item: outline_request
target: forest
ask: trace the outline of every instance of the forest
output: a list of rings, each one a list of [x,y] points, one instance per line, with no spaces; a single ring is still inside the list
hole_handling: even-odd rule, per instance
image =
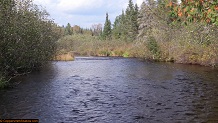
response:
[[[218,45],[216,36],[218,32],[218,0],[184,0],[180,1],[174,0],[146,0],[140,7],[130,0],[126,10],[121,10],[122,14],[117,16],[113,25],[110,19],[110,13],[106,13],[105,24],[93,24],[91,28],[85,29],[76,25],[72,26],[68,22],[67,26],[59,26],[49,18],[49,13],[47,12],[39,6],[34,4],[31,0],[1,0],[0,3],[0,64],[0,88],[6,87],[12,78],[29,73],[34,70],[38,70],[50,61],[55,60],[55,56],[65,54],[72,52],[75,54],[85,56],[112,56],[133,57],[157,61],[164,62],[170,62],[190,64],[197,64],[207,66],[216,67],[218,64]]]
[[[134,57],[158,61],[192,64],[196,64],[215,67],[218,63],[218,59],[217,38],[216,40],[218,21],[218,1],[214,0],[183,0],[180,2],[176,0],[148,0],[144,1],[140,8],[130,0],[126,10],[123,10],[121,15],[117,16],[114,23],[112,24],[109,18],[109,14],[107,12],[105,22],[103,26],[100,24],[93,24],[92,29],[82,29],[77,26],[72,27],[69,25],[63,29],[63,35],[58,42],[58,51],[65,52],[74,51],[81,55],[96,56],[115,56]]]

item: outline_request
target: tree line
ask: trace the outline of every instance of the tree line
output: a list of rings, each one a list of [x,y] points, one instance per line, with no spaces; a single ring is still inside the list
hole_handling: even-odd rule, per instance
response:
[[[81,43],[72,39],[74,37],[67,37],[67,40],[61,40],[66,38],[59,39],[60,45],[67,41],[70,45],[66,46],[70,49],[75,50],[71,47],[77,47],[77,49],[84,46],[76,46],[77,44],[86,45],[84,49],[88,49],[94,45],[104,46],[101,48],[97,47],[91,48],[89,52],[96,52],[92,54],[100,54],[97,52],[106,52],[107,56],[111,54],[117,56],[123,56],[126,54],[125,56],[136,57],[158,61],[167,61],[179,63],[196,64],[211,66],[217,66],[218,62],[218,44],[216,39],[218,32],[218,0],[181,0],[180,2],[177,0],[145,0],[140,7],[139,7],[130,0],[126,10],[122,10],[122,14],[117,16],[114,23],[111,23],[109,17],[109,13],[106,13],[105,25],[99,27],[97,33],[93,33],[95,29],[91,29],[85,30],[91,32],[86,34],[97,37],[91,39],[97,41],[98,43],[94,42],[90,43]],[[120,42],[123,46],[113,48],[114,44]],[[80,40],[79,35],[76,40]]]
[[[138,34],[138,25],[137,20],[139,12],[139,8],[138,5],[133,3],[132,0],[129,0],[129,3],[125,12],[123,11],[122,10],[122,14],[117,16],[114,23],[115,24],[111,24],[111,22],[108,17],[109,16],[107,12],[106,15],[106,20],[104,25],[103,36],[102,34],[103,39],[110,39],[112,38],[117,40],[121,40],[129,42],[136,40],[136,38]]]
[[[100,24],[93,24],[90,29],[85,29],[80,27],[76,25],[72,26],[68,23],[66,27],[62,26],[62,33],[63,37],[58,41],[58,50],[60,54],[65,53],[72,51],[74,51],[82,55],[108,56],[129,56],[129,51],[125,50],[126,49],[130,50],[130,49],[126,47],[130,47],[130,43],[134,43],[132,42],[137,39],[138,31],[138,25],[137,20],[139,12],[139,7],[130,0],[127,9],[123,11],[121,15],[117,16],[115,21],[112,25],[112,23],[109,18],[109,13],[106,13],[106,16],[104,25]],[[91,40],[87,40],[87,36],[89,39]],[[87,51],[84,50],[87,49]]]
[[[135,40],[138,34],[138,25],[137,20],[139,12],[139,8],[137,4],[134,5],[132,1],[133,0],[129,0],[129,2],[128,6],[126,10],[122,12],[122,14],[116,17],[114,24],[112,24],[109,18],[109,14],[107,12],[105,22],[103,27],[102,24],[93,24],[91,28],[89,29],[83,29],[80,27],[76,25],[72,27],[69,23],[68,23],[66,27],[63,27],[65,31],[65,35],[80,34],[90,34],[93,36],[98,36],[103,40],[104,40],[118,39],[132,42],[131,41]],[[75,30],[75,27],[78,27],[80,31],[79,32]],[[87,33],[88,32],[90,33]]]
[[[218,0],[181,0],[180,2],[177,0],[145,0],[139,9],[136,3],[135,7],[132,1],[133,0],[129,0],[129,4],[125,12],[124,10],[121,15],[117,16],[116,20],[112,26],[112,30],[110,34],[107,34],[108,37],[112,36],[112,38],[117,39],[128,42],[132,42],[133,46],[130,52],[135,52],[130,54],[135,57],[140,57],[153,60],[160,61],[170,61],[179,63],[198,64],[209,66],[218,66],[218,50],[216,37],[218,32]]]

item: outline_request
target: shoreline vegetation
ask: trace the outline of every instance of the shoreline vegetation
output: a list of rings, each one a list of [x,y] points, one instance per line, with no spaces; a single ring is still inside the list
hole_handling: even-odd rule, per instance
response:
[[[115,21],[112,25],[107,12],[106,14],[105,25],[97,24],[93,24],[91,29],[83,29],[76,25],[72,27],[69,23],[63,30],[63,35],[58,41],[58,52],[64,52],[75,51],[77,54],[87,56],[112,56],[133,57],[145,59],[162,62],[170,62],[186,64],[193,64],[205,66],[216,67],[218,66],[218,45],[217,41],[218,27],[218,14],[217,16],[218,7],[214,7],[213,4],[217,4],[214,0],[213,3],[207,3],[207,1],[184,1],[180,3],[176,0],[164,0],[160,1],[148,0],[142,4],[140,8],[130,0],[126,10],[116,17]],[[201,9],[202,12],[196,11]]]
[[[9,81],[13,78],[27,74],[32,71],[39,70],[45,65],[46,65],[49,60],[51,60],[56,52],[56,43],[60,36],[58,32],[59,28],[50,18],[49,20],[49,14],[42,8],[36,5],[30,0],[1,0],[0,3],[0,63],[0,88],[4,88],[9,86]]]
[[[76,25],[71,26],[69,22],[66,26],[59,26],[49,19],[49,14],[43,9],[36,5],[30,0],[0,0],[0,29],[2,33],[0,33],[0,88],[4,88],[8,86],[11,78],[29,73],[34,70],[38,70],[52,60],[57,61],[72,61],[76,55],[85,56],[108,56],[131,57],[150,60],[160,62],[170,62],[186,64],[193,64],[214,67],[218,67],[218,42],[217,38],[218,30],[218,2],[214,0],[210,2],[203,0],[199,1],[195,0],[187,0],[180,3],[176,0],[147,0],[139,7],[130,0],[126,10],[123,10],[121,15],[118,15],[113,23],[111,23],[109,13],[106,13],[105,24],[94,24],[89,28],[82,28]]]
[[[52,60],[57,61],[74,61],[75,57],[73,52],[69,52],[67,53],[56,55],[54,59]]]

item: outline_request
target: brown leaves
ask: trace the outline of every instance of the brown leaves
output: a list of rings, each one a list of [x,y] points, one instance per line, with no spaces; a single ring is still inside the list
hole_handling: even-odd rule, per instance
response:
[[[183,13],[181,9],[182,8],[178,8],[178,16],[181,17],[182,17]]]
[[[218,5],[216,5],[214,9],[218,11]]]

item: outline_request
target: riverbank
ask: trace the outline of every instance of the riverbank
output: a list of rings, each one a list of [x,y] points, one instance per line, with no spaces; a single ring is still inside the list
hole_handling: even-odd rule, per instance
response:
[[[54,61],[72,61],[76,58],[75,57],[73,52],[66,52],[68,53],[63,53],[55,56]]]
[[[209,45],[200,44],[196,42],[189,42],[189,40],[185,40],[181,37],[177,37],[177,41],[173,40],[167,42],[163,42],[155,39],[154,38],[146,41],[140,40],[136,40],[132,42],[126,42],[126,41],[111,39],[113,40],[102,40],[98,38],[100,37],[95,36],[83,35],[77,34],[79,35],[71,35],[63,37],[58,41],[58,52],[63,53],[74,51],[76,55],[83,56],[93,56],[120,57],[130,57],[139,58],[161,62],[171,62],[183,64],[199,64],[197,65],[216,67],[218,66],[218,44],[212,43]],[[185,37],[188,38],[188,36]],[[61,58],[64,59],[66,58]]]

